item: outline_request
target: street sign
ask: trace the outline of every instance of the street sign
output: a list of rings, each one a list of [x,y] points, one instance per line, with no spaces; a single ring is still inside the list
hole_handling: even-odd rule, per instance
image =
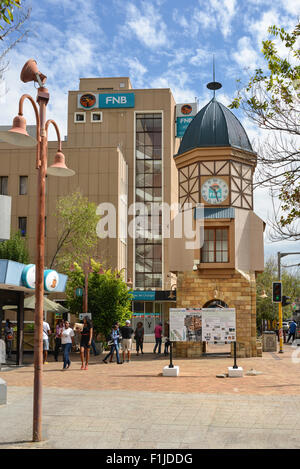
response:
[[[83,288],[79,287],[77,289],[76,287],[75,293],[76,297],[82,297],[83,295]]]

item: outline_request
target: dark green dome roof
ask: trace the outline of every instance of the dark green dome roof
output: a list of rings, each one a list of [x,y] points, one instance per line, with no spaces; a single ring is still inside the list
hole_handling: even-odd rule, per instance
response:
[[[210,147],[227,146],[239,148],[246,151],[253,152],[251,144],[245,130],[239,121],[231,111],[213,98],[206,106],[202,108],[190,123],[182,139],[180,147],[176,156],[196,148],[205,147]]]

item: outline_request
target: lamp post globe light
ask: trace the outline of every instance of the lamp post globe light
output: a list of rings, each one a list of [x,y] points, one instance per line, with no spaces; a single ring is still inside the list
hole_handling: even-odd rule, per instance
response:
[[[39,72],[36,61],[32,59],[27,61],[22,70],[20,78],[25,83],[32,81],[38,83],[39,87],[37,93],[37,106],[33,98],[29,95],[25,94],[20,98],[18,116],[14,118],[11,130],[0,132],[0,139],[13,145],[31,147],[36,146],[36,167],[38,175],[37,192],[37,216],[36,239],[36,272],[35,293],[36,299],[35,308],[34,355],[34,383],[33,406],[33,441],[41,441],[42,437],[42,383],[43,361],[43,307],[44,285],[44,245],[45,223],[45,181],[46,175],[65,176],[72,176],[76,173],[65,165],[65,158],[62,152],[60,133],[57,124],[52,120],[46,121],[46,109],[50,96],[48,91],[45,87],[47,77]],[[23,115],[23,104],[26,98],[32,103],[36,118],[36,139],[28,135],[26,128],[26,121]],[[55,127],[58,141],[58,149],[55,159],[54,164],[47,169],[48,129],[51,124]]]

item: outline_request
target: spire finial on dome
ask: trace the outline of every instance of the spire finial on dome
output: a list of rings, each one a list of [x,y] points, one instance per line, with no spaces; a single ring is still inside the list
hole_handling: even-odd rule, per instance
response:
[[[214,94],[214,99],[215,97],[215,91],[221,88],[222,86],[222,84],[218,82],[215,81],[215,54],[213,54],[213,81],[207,84],[207,88],[211,90],[213,90]]]

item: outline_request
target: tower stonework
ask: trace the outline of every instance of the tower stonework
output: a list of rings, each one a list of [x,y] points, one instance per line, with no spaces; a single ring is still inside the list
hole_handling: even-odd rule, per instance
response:
[[[265,224],[253,211],[253,179],[257,158],[244,129],[232,112],[213,98],[195,117],[189,126],[183,138],[178,152],[174,157],[178,173],[178,201],[183,211],[186,203],[192,204],[195,220],[204,216],[204,238],[201,248],[188,253],[182,244],[182,249],[170,247],[170,252],[174,262],[170,261],[171,271],[177,274],[177,308],[221,307],[236,308],[237,344],[238,357],[257,357],[261,349],[257,346],[256,333],[256,275],[264,270],[263,235]],[[200,357],[206,350],[206,343],[174,343],[175,357]],[[197,204],[204,204],[204,214],[197,209]]]

